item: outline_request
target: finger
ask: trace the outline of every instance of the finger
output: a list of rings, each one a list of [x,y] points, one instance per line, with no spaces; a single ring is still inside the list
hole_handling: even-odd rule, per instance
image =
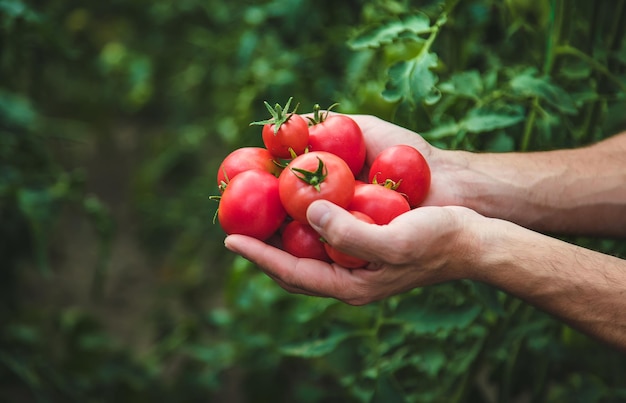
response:
[[[343,299],[350,295],[350,291],[355,289],[355,283],[358,279],[352,276],[349,270],[319,260],[298,258],[282,250],[272,247],[257,239],[241,235],[229,235],[225,240],[225,246],[230,250],[257,264],[265,273],[277,282],[280,286],[288,291],[309,295],[332,297]]]
[[[416,148],[428,159],[432,151],[432,147],[418,134],[413,131],[386,121],[371,115],[349,115],[360,127],[366,141],[367,153],[367,162],[371,164],[375,157],[385,149],[393,145],[400,144],[409,144]]]
[[[389,245],[393,243],[391,239],[394,235],[387,230],[387,226],[383,226],[367,223],[358,219],[348,211],[330,202],[323,200],[312,202],[307,211],[307,218],[310,224],[329,244],[345,253],[372,262],[380,262],[382,256],[386,256],[389,252]]]

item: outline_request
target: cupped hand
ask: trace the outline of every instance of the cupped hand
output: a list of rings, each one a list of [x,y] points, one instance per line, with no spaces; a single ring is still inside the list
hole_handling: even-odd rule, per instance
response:
[[[362,131],[366,144],[366,161],[362,172],[367,173],[371,164],[379,153],[390,146],[402,144],[411,145],[421,152],[427,161],[431,171],[431,190],[422,205],[429,206],[462,205],[461,187],[456,178],[459,170],[467,165],[462,152],[453,152],[436,148],[423,139],[420,135],[410,130],[370,115],[348,115],[357,122]]]
[[[472,255],[476,240],[465,229],[468,220],[481,220],[481,216],[467,209],[459,207],[427,207],[415,209],[398,217],[389,224],[382,226],[362,222],[343,209],[327,201],[316,201],[308,209],[307,216],[311,224],[325,240],[338,249],[371,262],[367,267],[349,270],[340,266],[312,259],[301,259],[256,239],[240,235],[229,235],[224,242],[228,249],[255,263],[288,292],[335,298],[353,305],[361,305],[403,292],[416,287],[467,277],[463,270]]]

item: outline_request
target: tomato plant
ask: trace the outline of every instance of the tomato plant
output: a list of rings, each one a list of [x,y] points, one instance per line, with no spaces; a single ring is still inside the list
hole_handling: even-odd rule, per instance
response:
[[[348,210],[353,210],[363,213],[373,219],[376,224],[383,225],[388,224],[396,217],[410,210],[409,204],[406,198],[399,193],[387,187],[375,184],[360,183],[355,186],[355,188],[352,202],[348,205]]]
[[[300,258],[310,258],[329,262],[330,259],[326,251],[324,242],[321,240],[320,235],[309,225],[295,220],[290,222],[285,226],[281,235],[283,249],[293,255]]]
[[[288,214],[294,219],[307,224],[306,211],[311,202],[320,199],[328,200],[344,208],[351,202],[354,193],[355,183],[354,177],[346,162],[336,155],[322,151],[304,153],[292,160],[283,171],[279,177],[279,190],[280,198]]]
[[[286,212],[280,200],[278,188],[278,178],[266,171],[255,169],[242,172],[231,180],[220,198],[217,216],[222,229],[228,234],[242,234],[265,240],[275,233],[284,221],[286,217]]]
[[[259,147],[243,147],[234,150],[226,156],[220,165],[217,174],[217,183],[221,193],[223,192],[226,184],[238,174],[244,171],[254,169],[258,169],[266,171],[277,177],[283,169],[275,162],[275,158],[267,149]]]
[[[431,178],[431,172],[428,163],[421,153],[414,147],[407,145],[395,145],[384,150],[377,155],[370,168],[369,173],[369,181],[373,183],[385,184],[407,197],[410,207],[413,208],[418,206],[423,202],[427,195],[430,188]]]
[[[314,110],[314,118],[309,118],[311,125],[309,128],[309,147],[311,151],[327,151],[339,156],[346,162],[355,177],[359,175],[364,165],[366,154],[366,147],[362,132],[359,126],[353,119],[346,115],[334,114],[330,116],[328,111],[320,113],[320,109],[319,105],[315,105]]]
[[[328,243],[324,243],[324,245],[326,252],[332,261],[338,264],[343,267],[352,269],[357,268],[363,267],[368,264],[368,261],[348,254],[337,249]],[[371,224],[375,223],[373,219],[367,215],[361,212],[357,211],[350,211],[351,214],[360,220]]]
[[[297,106],[291,113],[289,109],[292,99],[290,97],[283,109],[278,103],[273,109],[266,101],[265,104],[272,117],[270,119],[251,123],[251,125],[263,125],[262,138],[265,146],[273,156],[284,159],[288,159],[292,158],[293,154],[298,155],[303,154],[309,143],[309,130],[307,121],[301,116],[296,113]]]

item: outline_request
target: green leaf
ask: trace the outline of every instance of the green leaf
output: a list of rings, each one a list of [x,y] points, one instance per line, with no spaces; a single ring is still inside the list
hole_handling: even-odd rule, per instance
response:
[[[373,396],[371,402],[375,403],[402,402],[406,401],[406,396],[400,388],[398,384],[393,380],[389,374],[382,374],[381,376],[377,377],[375,391]]]
[[[360,33],[348,41],[348,46],[354,50],[359,50],[367,48],[376,48],[382,45],[388,44],[399,38],[414,36],[427,33],[431,31],[430,19],[427,15],[421,12],[417,12],[413,14],[399,17],[371,27]]]
[[[17,127],[26,128],[32,125],[37,118],[37,114],[29,100],[18,95],[5,91],[0,91],[0,118],[7,124]]]
[[[438,140],[443,138],[455,136],[462,129],[457,122],[452,121],[437,125],[437,126],[426,132],[420,133],[424,138],[429,141]]]
[[[524,120],[525,116],[522,108],[503,108],[499,109],[483,108],[473,108],[459,124],[461,128],[473,133],[487,132],[512,126]]]
[[[497,152],[507,152],[514,151],[515,147],[515,141],[511,136],[504,132],[500,131],[492,138],[488,141],[486,147],[486,151]]]
[[[529,69],[525,73],[518,75],[511,80],[510,86],[514,93],[524,97],[536,97],[546,102],[561,112],[568,114],[573,114],[577,113],[577,108],[570,94],[560,87],[553,83],[550,77],[534,77],[533,69]]]
[[[446,82],[440,84],[439,88],[442,92],[474,99],[479,99],[479,98],[483,91],[483,83],[479,72],[475,70],[468,71],[465,71],[455,74]]]
[[[399,62],[391,66],[388,71],[388,81],[385,89],[382,94],[384,99],[389,102],[396,102],[405,100],[414,105],[420,102],[426,102],[431,104],[437,101],[440,96],[440,92],[435,86],[438,80],[438,76],[433,73],[430,69],[437,66],[438,58],[436,54],[427,52],[412,60]]]
[[[498,289],[483,283],[479,282],[471,282],[471,288],[473,288],[475,294],[480,301],[489,309],[501,317],[505,315],[505,310],[500,298],[501,293]]]
[[[412,331],[419,334],[427,334],[434,333],[441,330],[446,331],[466,328],[478,317],[481,312],[481,307],[476,305],[468,305],[459,307],[441,308],[436,308],[411,304],[405,304],[397,312],[396,318],[406,321],[405,325]]]
[[[335,329],[331,335],[325,338],[318,338],[290,344],[284,346],[279,350],[285,355],[305,358],[320,357],[328,354],[335,350],[342,342],[351,337],[355,336],[355,332],[344,329]]]

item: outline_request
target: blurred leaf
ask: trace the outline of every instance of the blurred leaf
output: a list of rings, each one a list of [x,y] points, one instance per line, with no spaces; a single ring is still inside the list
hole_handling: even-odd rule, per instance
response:
[[[353,330],[341,328],[333,328],[330,335],[324,338],[316,338],[300,342],[292,343],[285,345],[280,348],[281,353],[286,355],[306,358],[319,357],[329,354],[337,348],[339,344],[352,337],[358,335]]]
[[[442,83],[437,87],[444,93],[452,94],[474,99],[481,99],[479,98],[483,91],[483,83],[478,71],[474,70],[465,71],[454,74],[448,81]]]
[[[37,387],[42,383],[37,373],[33,368],[29,368],[28,364],[17,358],[1,350],[0,351],[0,363],[6,367],[12,372],[23,382],[27,384],[29,388],[37,389]]]
[[[515,76],[510,82],[511,89],[517,94],[526,97],[536,97],[546,102],[561,112],[568,114],[573,114],[577,113],[577,109],[570,94],[552,82],[551,77],[535,77],[535,70],[529,69]]]
[[[412,331],[419,334],[423,334],[434,333],[438,331],[449,331],[453,329],[461,329],[466,328],[476,320],[481,312],[481,307],[476,305],[469,305],[460,307],[438,308],[434,307],[422,306],[415,304],[404,303],[400,305],[394,319],[400,319],[406,321],[405,325]]]
[[[505,316],[505,310],[501,300],[501,296],[503,295],[502,291],[490,286],[480,282],[472,282],[471,285],[474,290],[476,295],[485,305],[485,307],[489,309],[495,313],[499,316]]]
[[[415,365],[422,371],[428,375],[435,377],[444,367],[447,362],[447,358],[445,353],[439,348],[433,346],[432,348],[428,348],[418,354],[415,354],[412,360],[413,365]]]
[[[510,152],[515,150],[515,142],[513,138],[509,135],[502,131],[499,131],[496,135],[489,139],[485,148],[486,151],[499,152]]]
[[[2,90],[0,90],[0,115],[3,125],[7,125],[11,127],[27,128],[32,126],[36,119],[37,115],[33,107],[27,98]]]
[[[389,374],[383,374],[378,376],[376,380],[375,392],[371,400],[372,403],[379,403],[402,402],[406,401],[406,397],[395,382],[393,380]]]
[[[457,134],[464,129],[458,123],[454,122],[444,122],[436,125],[430,130],[420,133],[426,140],[431,141],[442,139],[448,137],[452,137],[457,135]]]
[[[398,62],[389,68],[388,73],[389,78],[385,89],[382,94],[384,99],[389,102],[407,101],[411,104],[416,104],[421,102],[434,103],[440,97],[440,93],[435,86],[439,78],[430,69],[436,67],[438,62],[437,54],[426,52],[411,60]]]
[[[430,24],[430,20],[428,16],[421,12],[416,12],[412,14],[398,17],[370,27],[349,40],[348,45],[355,50],[360,50],[366,48],[375,48],[392,43],[395,39],[408,37],[414,39],[419,35],[428,33],[432,30]]]
[[[510,108],[495,110],[491,108],[486,108],[480,107],[471,110],[463,120],[459,122],[459,126],[468,131],[474,133],[487,132],[512,126],[524,120],[525,116],[521,108]]]
[[[39,19],[39,15],[31,8],[22,1],[18,0],[0,0],[0,18],[2,18],[4,27],[8,27],[15,19],[19,18],[23,18],[29,21],[35,21]]]

